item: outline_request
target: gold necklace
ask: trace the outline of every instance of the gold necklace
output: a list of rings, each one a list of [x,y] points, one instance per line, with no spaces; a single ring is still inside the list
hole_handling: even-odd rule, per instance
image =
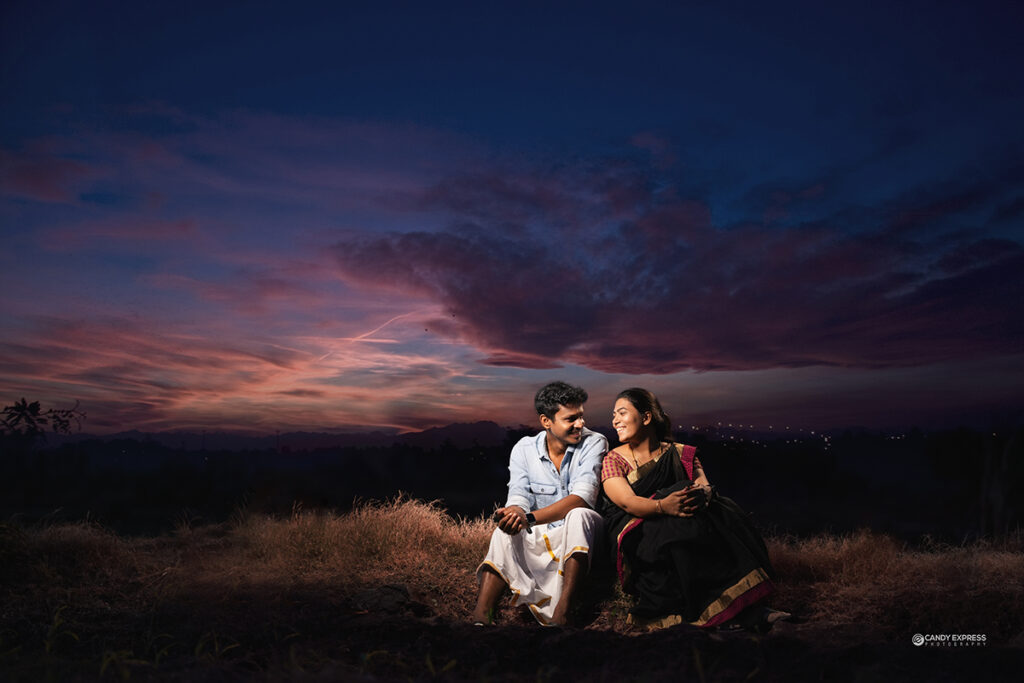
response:
[[[656,459],[656,457],[660,455],[662,450],[662,445],[659,441],[659,445],[656,450],[644,464],[646,464]],[[639,470],[640,466],[633,450],[632,446],[628,446],[630,454],[634,462],[635,470]]]
[[[630,455],[633,460],[635,469],[634,471],[638,471],[639,469],[639,464],[631,446],[628,446]]]

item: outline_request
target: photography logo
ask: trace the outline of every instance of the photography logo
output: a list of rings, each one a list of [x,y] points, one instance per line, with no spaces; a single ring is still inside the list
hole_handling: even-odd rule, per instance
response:
[[[974,647],[985,646],[987,643],[987,634],[925,634],[917,633],[912,636],[912,642],[915,647]]]

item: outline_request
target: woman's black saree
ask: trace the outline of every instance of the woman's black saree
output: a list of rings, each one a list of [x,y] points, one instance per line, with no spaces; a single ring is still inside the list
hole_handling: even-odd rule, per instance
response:
[[[706,628],[721,625],[773,591],[773,573],[764,541],[741,508],[728,498],[715,494],[706,508],[689,517],[658,516],[647,519],[632,517],[602,494],[600,507],[623,589],[636,599],[631,615],[632,622],[654,627],[685,623]],[[660,498],[692,484],[695,447],[674,444],[658,461],[647,463],[627,478],[636,496]]]

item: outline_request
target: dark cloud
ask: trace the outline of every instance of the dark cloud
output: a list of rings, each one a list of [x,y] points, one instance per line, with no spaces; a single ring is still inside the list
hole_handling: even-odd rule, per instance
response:
[[[970,221],[969,229],[976,230],[984,227],[987,220],[982,217],[995,214],[1001,218],[1000,211],[1005,209],[1008,198],[1016,195],[1024,181],[1024,165],[1017,162],[1004,165],[992,161],[994,168],[983,171],[977,168],[963,168],[956,177],[948,180],[910,189],[881,206],[881,214],[887,222],[890,232],[902,234],[931,233],[950,228],[949,220],[956,220],[961,227],[965,221]]]
[[[326,396],[326,392],[317,390],[299,389],[292,390],[288,390],[275,392],[278,395],[302,398],[322,398]]]
[[[741,200],[741,205],[750,210],[759,212],[763,222],[768,223],[788,218],[791,210],[813,202],[825,194],[827,186],[834,182],[834,177],[814,179],[807,184],[775,183],[761,183],[751,188]]]
[[[497,230],[520,233],[530,224],[539,222],[565,230],[579,230],[599,219],[626,215],[637,207],[650,203],[654,190],[650,177],[635,165],[616,158],[605,158],[598,161],[577,161],[567,168],[567,162],[555,163],[528,172],[510,165],[472,170],[442,180],[426,190],[415,204],[416,209],[439,209],[458,216],[456,223],[462,231]]]
[[[396,287],[443,302],[453,317],[451,323],[460,334],[487,350],[504,350],[550,357],[563,354],[574,342],[580,331],[595,325],[597,306],[586,273],[573,265],[580,251],[572,242],[560,243],[555,235],[535,239],[510,239],[498,234],[457,235],[452,233],[407,233],[343,243],[336,247],[336,256],[348,278],[365,283]]]
[[[1008,222],[1020,219],[1024,216],[1024,196],[1019,196],[997,207],[992,216],[992,223],[997,223]]]
[[[503,350],[502,352],[495,352],[479,361],[485,364],[500,367],[515,367],[533,369],[556,369],[563,366],[557,361],[547,357],[530,354],[508,352]]]
[[[587,172],[560,183],[573,193],[553,191],[557,184],[541,184],[511,199],[514,207],[570,206],[586,197],[586,205],[567,210],[578,216],[597,216],[606,210],[613,220],[595,221],[582,235],[577,228],[526,221],[514,236],[487,225],[444,232],[413,232],[348,240],[334,248],[344,278],[367,285],[395,287],[442,303],[453,318],[434,330],[470,342],[488,354],[483,363],[547,369],[568,361],[608,372],[665,373],[683,370],[752,369],[819,365],[868,368],[894,367],[1021,352],[1024,324],[1017,302],[1024,299],[1024,249],[1019,242],[964,229],[954,235],[945,230],[950,215],[966,222],[974,210],[1000,199],[1005,182],[987,186],[976,178],[956,189],[948,184],[907,193],[902,209],[896,201],[858,212],[856,230],[835,216],[812,224],[781,225],[750,222],[725,229],[714,226],[703,202],[680,199],[670,185],[650,193],[633,211],[623,212],[606,181]],[[498,216],[501,200],[490,178],[477,187],[473,178],[461,179],[470,185],[458,197],[487,196],[491,212]],[[785,201],[812,199],[822,191],[812,183],[790,193]],[[930,226],[939,224],[943,238],[926,238]],[[591,183],[591,192],[580,192],[581,177]],[[466,205],[460,201],[451,206],[456,216]],[[875,221],[876,229],[864,229],[867,219]]]

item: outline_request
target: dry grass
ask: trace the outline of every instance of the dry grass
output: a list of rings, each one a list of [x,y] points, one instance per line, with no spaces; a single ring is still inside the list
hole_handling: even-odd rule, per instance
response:
[[[810,621],[838,625],[866,625],[891,635],[919,632],[989,633],[989,637],[1010,638],[1024,629],[1024,555],[1017,537],[998,544],[979,542],[962,546],[927,545],[922,549],[911,549],[887,537],[863,531],[847,536],[820,536],[809,539],[769,539],[769,549],[780,578],[780,592],[775,601],[807,615]]]
[[[485,519],[452,519],[439,505],[400,497],[390,502],[368,502],[343,515],[297,508],[285,519],[239,512],[229,523],[197,526],[184,517],[173,534],[157,538],[125,539],[89,523],[28,528],[0,524],[0,619],[0,670],[13,680],[61,679],[109,676],[192,678],[201,670],[207,678],[230,677],[303,678],[297,672],[334,671],[338,678],[375,673],[364,666],[367,653],[354,644],[356,619],[373,617],[376,588],[400,583],[409,594],[390,618],[428,620],[432,625],[462,623],[475,596],[474,570],[486,550],[492,525]],[[994,646],[1004,644],[1024,631],[1024,554],[1020,537],[1000,543],[910,548],[868,531],[850,535],[767,539],[780,580],[774,605],[801,614],[818,641],[828,632],[857,633],[863,642],[905,642],[911,633],[986,633]],[[627,603],[620,593],[606,591],[597,595],[586,616],[587,632],[613,634],[626,631],[623,616]],[[434,672],[430,657],[418,664]]]
[[[473,572],[485,552],[491,529],[484,520],[453,519],[437,504],[401,498],[386,503],[368,502],[343,515],[319,511],[304,511],[296,506],[289,519],[276,519],[264,515],[238,516],[228,531],[226,548],[209,559],[195,579],[209,584],[228,583],[270,584],[282,587],[329,586],[346,594],[384,584],[404,584],[417,596],[428,596],[441,615],[456,618],[473,591]]]

